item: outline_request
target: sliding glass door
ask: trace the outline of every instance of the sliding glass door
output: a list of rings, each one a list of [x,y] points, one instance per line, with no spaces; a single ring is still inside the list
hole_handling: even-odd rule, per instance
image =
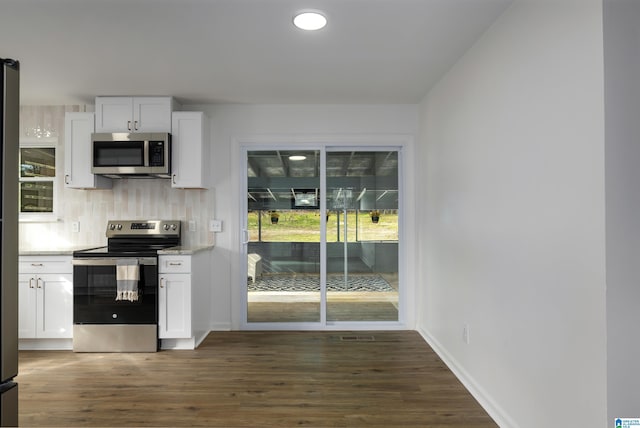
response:
[[[321,238],[319,202],[320,176],[320,154],[319,150],[303,151],[249,151],[247,155],[248,205],[247,219],[249,240],[247,251],[247,323],[284,322],[321,322],[320,249]]]
[[[247,172],[246,253],[247,282],[246,289],[246,323],[252,325],[293,326],[311,323],[320,326],[339,322],[399,321],[398,255],[399,228],[398,150],[335,150],[325,148],[316,150],[250,150],[246,152]]]
[[[398,321],[398,151],[346,151],[342,152],[330,151],[327,155],[327,205],[332,221],[327,223],[327,302],[326,307],[327,321]]]

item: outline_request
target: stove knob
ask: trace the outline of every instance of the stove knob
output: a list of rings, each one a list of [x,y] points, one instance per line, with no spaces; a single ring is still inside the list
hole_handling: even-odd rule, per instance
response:
[[[122,224],[119,224],[115,227],[117,227],[117,230],[122,230],[122,226],[123,228]]]
[[[177,229],[177,225],[175,224],[171,224],[171,229],[175,231]]]
[[[110,230],[115,230],[115,224],[110,224],[109,227]]]
[[[163,228],[164,228],[165,231],[169,230],[170,226],[169,224],[164,224]]]

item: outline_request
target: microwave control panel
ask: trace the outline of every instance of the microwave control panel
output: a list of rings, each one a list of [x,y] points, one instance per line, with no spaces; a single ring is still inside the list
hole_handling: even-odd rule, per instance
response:
[[[149,166],[157,166],[161,167],[164,166],[165,162],[164,156],[165,150],[164,146],[165,142],[161,141],[149,141]]]

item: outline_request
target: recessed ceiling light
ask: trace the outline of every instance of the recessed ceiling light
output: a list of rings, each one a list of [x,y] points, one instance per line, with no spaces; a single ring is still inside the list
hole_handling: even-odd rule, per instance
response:
[[[322,13],[311,11],[307,11],[299,13],[294,16],[293,22],[295,26],[301,29],[309,31],[313,31],[321,29],[325,27],[327,23],[327,19]]]
[[[289,160],[295,161],[299,161],[307,159],[306,158],[306,156],[302,155],[291,155],[290,157],[289,155]]]

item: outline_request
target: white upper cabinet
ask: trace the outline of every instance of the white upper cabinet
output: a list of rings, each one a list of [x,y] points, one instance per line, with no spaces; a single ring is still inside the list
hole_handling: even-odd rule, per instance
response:
[[[171,116],[175,103],[172,97],[96,97],[96,122],[95,126],[96,132],[171,132]]]
[[[209,124],[207,116],[202,112],[174,112],[172,116],[172,188],[207,188],[207,175],[209,168]]]
[[[65,187],[71,188],[92,189],[104,189],[113,187],[111,179],[101,176],[95,175],[91,173],[92,158],[91,135],[94,131],[94,113],[76,113],[70,112],[65,114],[65,152],[64,179]]]

